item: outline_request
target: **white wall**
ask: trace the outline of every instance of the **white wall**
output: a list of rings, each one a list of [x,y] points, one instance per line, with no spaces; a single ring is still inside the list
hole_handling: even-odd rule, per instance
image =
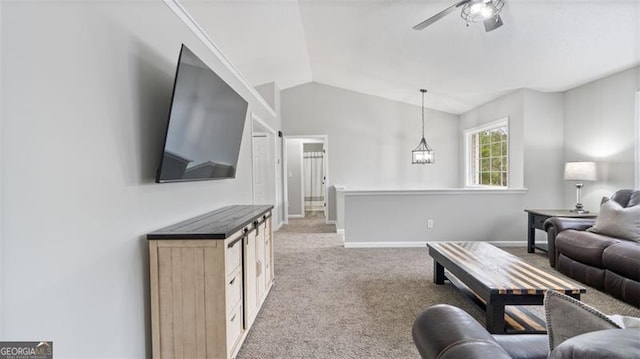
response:
[[[337,185],[330,187],[331,192],[332,191],[335,198],[334,204],[335,204],[333,209],[336,213],[335,225],[338,233],[344,232],[345,224],[345,201],[344,190],[345,190],[344,186]]]
[[[287,177],[287,200],[288,206],[287,215],[290,217],[304,217],[304,209],[302,203],[303,194],[302,191],[302,168],[303,164],[302,151],[303,139],[287,138],[285,136],[286,150],[286,163],[285,174]]]
[[[455,201],[439,200],[449,195],[445,192],[438,193],[440,197],[417,195],[420,205],[409,204],[406,196],[386,195],[378,199],[375,194],[367,195],[368,205],[357,207],[364,199],[358,192],[370,190],[386,190],[401,191],[411,189],[455,188],[464,186],[464,130],[507,117],[510,128],[510,187],[517,189],[528,187],[529,191],[520,191],[499,206],[471,206],[467,208],[482,208],[483,214],[501,223],[506,223],[505,211],[514,214],[507,221],[521,224],[518,230],[510,232],[511,241],[524,243],[526,239],[526,219],[525,208],[559,208],[562,202],[562,172],[563,95],[556,93],[541,93],[530,90],[518,90],[459,116],[428,110],[426,117],[426,139],[436,151],[436,165],[417,166],[410,164],[410,151],[416,146],[420,136],[420,108],[353,92],[316,83],[311,83],[283,91],[282,123],[288,134],[298,135],[324,133],[329,134],[330,168],[330,182],[345,185],[344,212],[345,242],[349,243],[365,241],[375,243],[415,241],[418,234],[435,236],[439,238],[457,238],[460,208],[456,207]],[[424,234],[425,211],[440,211],[439,228]],[[490,198],[492,194],[483,193],[482,195],[456,196],[458,202],[476,202],[481,198]],[[402,214],[390,215],[389,220],[378,218],[381,206],[395,209]],[[396,231],[394,237],[387,236],[385,230],[390,226]],[[503,197],[502,193],[496,195],[496,200]]]
[[[523,171],[524,187],[528,189],[524,202],[526,208],[562,208],[564,159],[563,151],[564,117],[564,98],[562,93],[546,93],[530,90],[523,90],[524,111],[523,138]]]
[[[546,93],[525,89],[521,89],[513,92],[461,115],[460,120],[460,135],[462,139],[464,130],[505,117],[509,117],[509,188],[527,188],[527,192],[522,195],[522,201],[508,210],[519,215],[523,219],[527,219],[524,209],[547,208],[562,208],[563,188],[562,172],[563,166],[563,95],[559,93]],[[464,141],[461,139],[460,152],[460,184],[464,185],[465,178]],[[526,242],[526,221],[519,232],[515,234],[512,240]],[[544,232],[536,231],[536,241],[546,241]],[[488,211],[492,212],[496,209],[492,206]]]
[[[278,114],[280,113],[280,90],[275,82],[271,82],[261,85],[255,86],[255,88],[258,92],[265,100],[270,107]]]
[[[447,190],[402,191],[345,191],[345,247],[404,247],[423,246],[426,241],[487,241],[510,245],[526,242],[526,217],[524,213],[512,209],[522,208],[524,198],[522,190],[473,190],[451,189]],[[427,229],[427,222],[430,218],[433,222],[433,228]]]
[[[528,188],[524,203],[529,208],[557,208],[562,204],[563,138],[563,97],[561,93],[543,93],[522,88],[461,115],[460,120],[460,134],[461,138],[460,153],[460,185],[464,186],[464,156],[465,150],[462,138],[464,130],[505,117],[509,117],[509,188]]]
[[[1,273],[4,279],[1,304],[2,340],[54,340],[56,358],[149,358],[148,254],[144,234],[184,219],[230,204],[250,204],[252,191],[249,117],[246,122],[236,179],[185,183],[154,184],[153,180],[160,155],[174,73],[180,44],[184,42],[250,102],[250,110],[274,128],[280,128],[279,120],[262,106],[252,92],[225,67],[162,2],[3,2],[1,15],[2,51],[2,145],[1,176],[3,213]]]
[[[3,171],[3,157],[5,139],[4,138],[4,111],[1,110],[3,107],[3,92],[4,88],[3,73],[3,66],[2,31],[1,24],[3,13],[3,2],[0,2],[0,338],[4,338],[4,322],[5,324],[3,313],[4,291],[4,278],[6,273],[3,269],[5,260],[5,252],[3,242],[5,229],[4,222],[4,185],[3,180],[4,176]]]
[[[394,194],[379,195],[374,193],[363,195],[347,187],[345,194],[345,242],[347,246],[360,242],[376,245],[389,242],[398,244],[421,237],[427,240],[443,240],[458,237],[459,229],[454,225],[457,218],[469,208],[481,209],[488,227],[497,227],[495,220],[505,224],[506,213],[513,213],[512,223],[520,223],[518,230],[510,231],[511,241],[524,243],[526,239],[526,215],[523,209],[546,208],[572,208],[575,203],[575,185],[563,180],[563,162],[574,160],[594,160],[598,162],[600,179],[592,184],[587,182],[583,202],[590,208],[596,210],[601,197],[621,188],[633,188],[635,173],[640,166],[635,159],[635,94],[639,89],[640,71],[637,67],[562,93],[543,93],[526,89],[518,90],[461,115],[457,132],[460,156],[455,162],[459,167],[459,185],[464,185],[464,130],[508,116],[510,129],[510,188],[527,188],[522,194],[515,195],[519,200],[501,201],[495,194],[487,194],[488,198],[495,196],[496,200],[477,207],[479,197],[459,196],[445,200],[447,193],[437,194],[442,198],[416,193],[411,195],[419,200],[414,203],[410,196]],[[424,222],[435,208],[441,212],[439,222],[445,225],[423,234]],[[456,201],[472,203],[462,210],[455,206]],[[545,241],[544,233],[536,231],[536,241]],[[475,229],[479,224],[472,221],[469,225]],[[395,231],[392,237],[387,228],[392,227]],[[478,240],[484,236],[476,236],[468,240]],[[394,208],[392,214],[387,208]]]
[[[555,93],[545,94],[529,90],[518,90],[461,115],[458,128],[451,135],[452,143],[459,143],[458,158],[450,159],[451,165],[459,168],[460,177],[449,187],[464,186],[465,161],[464,130],[507,117],[509,121],[510,188],[516,191],[496,190],[492,191],[452,190],[407,192],[400,190],[380,193],[352,191],[348,186],[345,192],[345,246],[404,245],[408,243],[450,240],[493,241],[525,244],[527,232],[525,208],[559,208],[562,202],[562,182],[560,174],[562,170],[563,112],[562,94]],[[434,219],[434,229],[426,230],[426,219]],[[544,240],[544,234],[539,232],[537,240]]]
[[[420,107],[384,99],[317,83],[309,83],[282,91],[282,124],[287,135],[328,135],[330,186],[336,183],[343,185],[348,189],[454,187],[457,183],[458,173],[457,115],[425,109],[425,137],[436,152],[436,163],[432,165],[411,165],[411,151],[417,146],[421,136]],[[416,89],[416,97],[420,95]]]
[[[583,191],[583,202],[588,210],[597,211],[602,197],[611,195],[615,190],[634,187],[634,173],[640,166],[635,159],[635,94],[640,88],[640,68],[636,67],[567,91],[564,96],[565,107],[564,156],[566,161],[590,160],[596,162],[598,179],[596,182],[586,182]],[[564,205],[570,207],[575,206],[575,183],[566,181],[564,185]]]
[[[493,101],[460,115],[458,136],[459,138],[459,150],[460,155],[457,162],[460,175],[457,184],[461,187],[465,187],[465,150],[464,131],[481,125],[508,117],[509,119],[509,171],[508,176],[509,187],[514,188],[522,188],[524,184],[523,170],[524,166],[524,93],[521,89],[513,92]]]

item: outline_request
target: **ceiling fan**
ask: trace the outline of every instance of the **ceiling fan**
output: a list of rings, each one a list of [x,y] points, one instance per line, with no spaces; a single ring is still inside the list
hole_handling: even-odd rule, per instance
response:
[[[434,23],[455,10],[462,6],[461,16],[467,23],[467,27],[470,22],[484,22],[485,31],[488,32],[496,29],[503,25],[502,20],[499,15],[504,5],[504,0],[462,0],[420,23],[413,27],[414,30],[421,30]]]

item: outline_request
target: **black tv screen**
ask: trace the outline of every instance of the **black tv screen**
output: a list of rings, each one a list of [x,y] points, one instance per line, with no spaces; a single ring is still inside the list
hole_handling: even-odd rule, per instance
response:
[[[156,182],[192,181],[229,178],[235,178],[237,165],[247,111],[248,103],[210,68],[183,44],[180,53],[176,73],[170,110],[162,155],[156,177]]]

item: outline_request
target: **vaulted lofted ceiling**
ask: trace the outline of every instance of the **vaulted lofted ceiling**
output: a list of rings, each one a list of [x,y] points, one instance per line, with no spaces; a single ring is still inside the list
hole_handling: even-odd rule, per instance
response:
[[[456,2],[452,0],[229,0],[194,1],[184,0],[183,5],[236,67],[255,85],[274,81],[283,89],[313,81],[407,103],[420,104],[420,87],[430,90],[425,99],[426,106],[451,113],[460,114],[516,89],[527,88],[542,91],[563,91],[605,76],[640,64],[640,0],[506,0],[501,16],[505,25],[492,32],[485,32],[481,23],[466,25],[458,10],[421,31],[414,31],[412,27]]]

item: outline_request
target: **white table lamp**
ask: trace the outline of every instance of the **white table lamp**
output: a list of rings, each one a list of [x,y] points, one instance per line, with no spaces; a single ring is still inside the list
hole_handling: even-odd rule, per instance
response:
[[[596,181],[596,166],[595,162],[565,162],[564,177],[565,180],[578,181],[576,184],[576,204],[575,209],[570,210],[573,212],[580,213],[590,213],[584,209],[581,198],[581,190],[583,186],[582,181]]]

